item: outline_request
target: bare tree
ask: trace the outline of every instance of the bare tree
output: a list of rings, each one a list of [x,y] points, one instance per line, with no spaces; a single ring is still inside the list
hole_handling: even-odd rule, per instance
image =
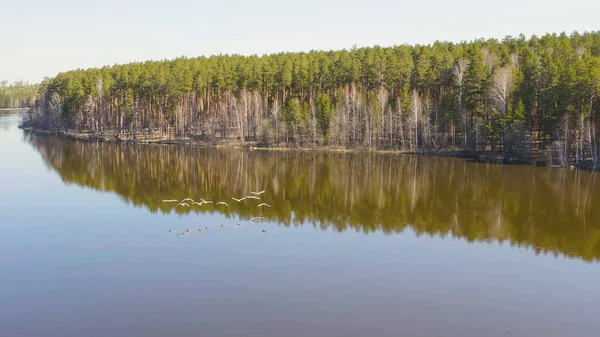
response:
[[[462,95],[463,91],[464,79],[464,75],[466,71],[469,61],[468,59],[459,59],[453,69],[454,84],[457,86],[458,92],[457,98],[460,117],[461,123],[463,130],[464,146],[465,150],[467,146],[467,123],[466,110],[464,109]]]
[[[422,137],[427,146],[430,146],[434,141],[432,135],[431,129],[430,112],[431,111],[430,104],[430,100],[428,95],[425,95],[422,99],[422,105],[421,122],[423,125],[423,133]]]
[[[236,113],[236,117],[238,121],[238,126],[240,135],[240,139],[243,143],[245,140],[245,134],[244,130],[250,108],[251,100],[250,93],[244,88],[240,94],[240,98],[237,102]]]
[[[496,70],[493,75],[493,79],[491,89],[491,97],[494,102],[498,104],[499,110],[502,114],[502,115],[506,115],[508,108],[509,98],[513,88],[513,68],[509,65],[505,65],[505,66]]]
[[[380,86],[377,97],[380,110],[381,110],[381,135],[382,141],[385,140],[385,112],[387,107],[387,103],[389,98],[389,94],[387,90],[384,86]],[[389,126],[391,129],[391,112],[390,115],[390,121]]]
[[[61,109],[60,104],[61,106],[61,100],[60,96],[57,92],[53,92],[50,97],[49,104],[49,110],[50,110],[53,117],[51,121],[51,124],[53,128],[60,128],[60,121]]]
[[[570,126],[569,127],[570,122],[569,115],[565,114],[561,120],[560,127],[557,131],[558,139],[557,143],[558,153],[559,160],[562,165],[567,165],[568,161],[568,147],[569,142]]]
[[[262,124],[262,120],[263,112],[262,113],[263,105],[263,99],[258,91],[254,91],[251,96],[252,106],[252,110],[250,114],[252,126],[251,127],[249,123],[249,129],[251,128],[253,133],[253,137],[256,137],[256,132],[257,126]]]
[[[599,157],[598,152],[598,145],[596,133],[596,126],[593,122],[594,118],[593,109],[592,110],[593,102],[595,97],[595,93],[590,95],[590,103],[588,119],[588,134],[590,145],[590,151],[592,156],[593,166],[594,170],[598,168]]]
[[[91,131],[93,130],[92,126],[93,126],[94,104],[94,100],[91,94],[87,96],[85,104],[83,109],[82,110],[82,114],[80,124],[81,124],[85,123],[83,116],[83,112],[85,112],[87,118],[88,130]],[[80,125],[80,131],[82,127],[81,125]]]
[[[400,98],[399,96],[396,100],[397,112],[397,126],[398,134],[397,136],[400,140],[401,145],[402,143],[402,148],[406,146],[404,127],[404,118],[402,108],[402,103]]]
[[[359,116],[360,100],[360,96],[357,89],[355,84],[352,84],[347,87],[347,107],[349,115],[352,120],[351,127],[351,135],[353,145],[359,141],[361,137],[361,129],[359,125]]]
[[[229,113],[235,116],[235,119],[240,139],[243,143],[244,139],[244,126],[245,112],[247,107],[244,104],[245,92],[241,93],[240,99],[238,100],[233,93],[229,92],[226,94],[227,108]]]
[[[520,63],[518,55],[514,52],[510,54],[511,60],[513,65],[516,69],[520,69]]]
[[[344,89],[343,106],[344,104],[343,112],[342,133],[343,141],[347,146],[347,142],[352,138],[348,133],[348,131],[352,127],[348,125],[351,119],[351,113],[352,109],[351,104],[352,99],[351,96],[351,87],[347,84]]]
[[[513,87],[513,69],[510,65],[506,65],[494,71],[491,89],[491,97],[498,107],[503,119],[506,119],[506,116],[508,109],[509,100]],[[506,150],[506,120],[505,120],[502,127],[502,145],[503,150]]]
[[[578,57],[579,60],[581,60],[585,51],[585,47],[579,46],[578,45],[575,49],[575,52]]]
[[[411,144],[411,150],[415,151],[418,147],[419,124],[421,119],[422,109],[423,110],[421,97],[415,88],[412,93],[411,100],[411,112],[410,119],[412,131],[414,138]]]
[[[489,72],[491,73],[494,68],[498,65],[499,61],[499,57],[494,52],[490,51],[487,47],[480,48],[483,55],[483,61]]]
[[[369,149],[371,148],[373,128],[373,105],[371,104],[365,104],[361,110],[364,110],[362,114],[364,118],[365,131],[365,135],[366,139],[364,139]]]
[[[103,80],[100,76],[97,80],[96,84],[96,88],[98,96],[98,114],[99,130],[101,134],[104,132],[103,115],[103,105],[102,107],[103,101]]]
[[[278,99],[274,99],[270,111],[273,119],[275,123],[275,143],[279,145],[279,122],[281,115],[281,107]]]

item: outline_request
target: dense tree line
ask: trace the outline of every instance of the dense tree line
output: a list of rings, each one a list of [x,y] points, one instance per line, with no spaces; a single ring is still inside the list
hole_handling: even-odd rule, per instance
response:
[[[29,133],[25,138],[41,155],[47,165],[58,173],[63,181],[119,195],[125,202],[157,212],[174,214],[219,213],[238,221],[248,221],[257,215],[286,226],[311,226],[341,231],[400,233],[408,228],[420,235],[450,236],[470,241],[497,241],[530,248],[538,253],[547,252],[594,261],[600,260],[600,219],[599,206],[600,182],[596,173],[578,170],[497,165],[477,165],[458,159],[373,153],[328,153],[316,151],[254,151],[235,149],[215,149],[199,147],[73,141],[51,136]],[[163,203],[163,199],[182,199],[188,197],[215,201],[226,200],[229,207],[202,206],[178,207],[171,203]],[[266,190],[259,201],[238,203],[232,200],[258,190]],[[258,202],[267,202],[272,208],[256,208]]]
[[[23,82],[16,82],[9,85],[7,81],[0,81],[0,108],[26,108],[34,106],[34,104],[37,98],[38,89],[37,85],[34,85]]]
[[[552,163],[587,162],[596,166],[598,161],[598,130],[600,105],[596,97],[600,89],[600,31],[581,34],[507,37],[500,41],[493,39],[458,43],[438,42],[428,45],[359,48],[337,51],[317,51],[256,56],[224,55],[136,63],[62,73],[42,83],[37,108],[31,118],[36,127],[51,129],[65,128],[92,133],[135,138],[144,137],[222,139],[233,139],[291,146],[327,146],[375,149],[398,149],[414,151],[465,150],[474,151],[499,151],[504,157],[544,158]]]

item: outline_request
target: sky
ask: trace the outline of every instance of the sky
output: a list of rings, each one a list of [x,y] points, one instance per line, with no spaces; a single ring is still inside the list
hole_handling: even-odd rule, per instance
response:
[[[387,46],[406,44],[429,44],[437,40],[458,42],[482,38],[496,38],[500,40],[507,35],[513,36],[577,31],[582,32],[600,30],[600,1],[596,0],[456,0],[452,1],[434,0],[305,0],[292,2],[283,0],[101,0],[2,0],[0,6],[0,80],[38,82],[47,76],[52,77],[63,71],[138,61],[168,59],[183,56],[189,57],[236,53],[246,55],[291,51],[330,50],[376,45]]]

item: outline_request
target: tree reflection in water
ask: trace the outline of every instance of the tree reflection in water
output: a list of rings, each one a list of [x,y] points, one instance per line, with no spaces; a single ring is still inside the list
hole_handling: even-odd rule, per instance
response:
[[[124,143],[104,143],[73,141],[46,135],[26,134],[27,141],[40,153],[48,167],[57,171],[65,182],[117,193],[126,201],[156,212],[183,214],[197,212],[219,213],[248,220],[258,216],[289,226],[300,226],[306,224],[343,231],[398,233],[410,227],[418,234],[451,236],[472,241],[498,241],[533,248],[537,253],[549,252],[596,262],[600,257],[600,214],[597,199],[600,189],[595,173],[563,169],[471,163],[458,159],[370,153],[332,153],[297,151],[276,152]],[[163,199],[182,199],[186,197],[231,201],[228,207],[217,208],[213,206],[179,207],[172,203],[162,203]],[[261,200],[232,201],[231,197],[240,197],[264,190]],[[271,208],[256,208],[261,201],[270,204]]]

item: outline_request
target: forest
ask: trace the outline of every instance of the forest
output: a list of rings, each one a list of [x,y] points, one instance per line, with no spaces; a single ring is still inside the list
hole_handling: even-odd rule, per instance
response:
[[[577,164],[597,168],[599,159],[597,132],[600,108],[597,98],[600,87],[600,32],[520,36],[455,43],[438,41],[428,45],[353,48],[349,50],[284,53],[260,56],[226,55],[141,62],[65,72],[42,81],[36,103],[27,123],[34,128],[50,130],[68,130],[91,135],[102,135],[116,139],[173,139],[215,142],[226,141],[268,146],[314,148],[337,148],[437,153],[448,151],[496,153],[503,158],[533,160],[555,165]]]
[[[0,81],[0,108],[26,108],[34,106],[35,102],[36,102],[38,89],[37,85],[19,81],[9,85],[7,81]]]

